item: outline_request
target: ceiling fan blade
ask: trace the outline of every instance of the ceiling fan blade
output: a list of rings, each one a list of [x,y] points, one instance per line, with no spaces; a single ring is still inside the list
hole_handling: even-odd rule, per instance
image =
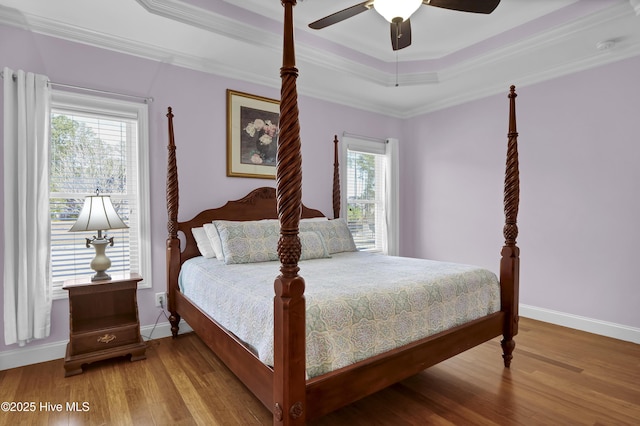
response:
[[[423,4],[441,8],[466,12],[489,14],[493,12],[500,2],[500,0],[423,0]]]
[[[405,21],[392,22],[390,25],[391,40],[392,46],[394,51],[402,49],[409,46],[411,43],[411,31],[410,18]]]
[[[372,2],[369,0],[364,2],[345,9],[327,16],[323,18],[313,22],[309,24],[309,27],[313,29],[321,29],[334,24],[350,18],[370,9]]]

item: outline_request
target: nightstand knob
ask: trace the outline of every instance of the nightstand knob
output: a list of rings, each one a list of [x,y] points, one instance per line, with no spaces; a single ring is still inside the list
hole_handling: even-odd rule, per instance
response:
[[[108,343],[116,339],[116,336],[112,334],[106,334],[103,336],[98,337],[97,341],[101,343]]]

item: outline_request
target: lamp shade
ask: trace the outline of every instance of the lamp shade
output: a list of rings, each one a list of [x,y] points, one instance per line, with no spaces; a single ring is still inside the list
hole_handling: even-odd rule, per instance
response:
[[[422,4],[422,0],[375,0],[373,5],[377,12],[385,18],[389,23],[393,22],[393,19],[399,17],[405,22]]]
[[[115,210],[112,204],[110,196],[98,195],[94,196],[87,196],[83,207],[74,225],[69,230],[69,232],[92,231],[97,231],[128,228],[128,226],[124,223]]]

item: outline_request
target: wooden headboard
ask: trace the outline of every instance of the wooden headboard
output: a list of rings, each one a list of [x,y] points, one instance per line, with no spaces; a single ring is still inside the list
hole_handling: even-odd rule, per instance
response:
[[[276,196],[276,189],[271,187],[259,187],[240,199],[227,202],[224,206],[217,208],[205,210],[199,213],[190,220],[182,222],[177,222],[177,231],[181,231],[184,235],[185,241],[185,247],[181,254],[181,263],[200,254],[191,231],[192,228],[199,227],[206,223],[210,223],[214,220],[224,220],[243,221],[267,219],[278,219]],[[302,207],[301,218],[324,217],[325,215],[321,211],[309,208],[303,204]]]

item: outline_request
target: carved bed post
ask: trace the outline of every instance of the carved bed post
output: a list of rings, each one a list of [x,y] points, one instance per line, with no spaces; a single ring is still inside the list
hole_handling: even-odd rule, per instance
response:
[[[515,347],[514,336],[518,333],[519,273],[520,260],[519,255],[519,249],[515,242],[518,235],[517,217],[519,206],[519,171],[516,121],[515,102],[516,95],[515,86],[511,86],[509,95],[510,103],[508,145],[505,175],[504,200],[505,223],[503,231],[505,242],[501,252],[502,256],[500,270],[501,296],[502,307],[506,314],[502,342],[504,365],[508,368],[513,357],[512,353]]]
[[[333,181],[333,207],[334,219],[339,218],[340,214],[341,197],[340,188],[339,160],[339,152],[338,145],[339,141],[337,135],[334,135],[334,158]]]
[[[273,425],[301,425],[305,423],[306,409],[305,301],[304,296],[305,283],[303,278],[298,275],[301,246],[298,233],[301,210],[302,189],[301,150],[296,81],[298,74],[295,64],[293,10],[297,0],[282,0],[284,11],[284,34],[281,96],[279,132],[276,171],[276,191],[278,215],[281,227],[278,252],[281,263],[281,274],[275,279],[274,316],[274,396]]]
[[[175,141],[174,137],[172,108],[169,106],[167,115],[168,121],[169,143],[167,147],[168,151],[168,158],[166,190],[168,221],[167,225],[168,231],[168,237],[166,243],[167,269],[166,274],[167,280],[168,308],[170,315],[171,330],[174,338],[178,335],[180,317],[176,311],[176,298],[175,293],[177,290],[175,286],[180,265],[180,241],[178,238],[178,218],[179,196]]]

